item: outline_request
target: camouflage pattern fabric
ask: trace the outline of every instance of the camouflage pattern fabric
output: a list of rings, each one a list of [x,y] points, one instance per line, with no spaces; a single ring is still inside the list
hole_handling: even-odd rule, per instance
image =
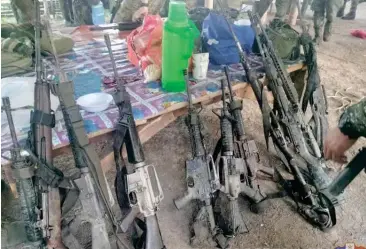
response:
[[[32,56],[33,52],[33,46],[32,42],[28,37],[24,37],[18,38],[8,37],[10,38],[1,38],[1,49],[2,51],[13,52],[18,53],[25,56]]]
[[[73,14],[74,20],[73,24],[78,25],[93,25],[92,16],[91,3],[90,3],[86,0],[73,0]]]
[[[275,2],[276,8],[276,13],[275,17],[279,19],[284,20],[285,17],[288,11],[291,4],[292,0],[276,0],[276,4]]]
[[[16,18],[18,23],[33,23],[35,15],[34,3],[33,0],[11,0],[11,3],[12,9],[16,11],[14,14]]]
[[[312,4],[312,7],[314,11],[314,15],[313,19],[314,23],[315,36],[316,38],[320,36],[320,31],[323,27],[324,26],[324,33],[331,33],[333,21],[336,14],[341,5],[341,0],[314,0]],[[325,26],[324,23],[324,18],[326,18],[326,21]]]
[[[2,51],[1,54],[1,78],[13,75],[22,73],[33,70],[32,63],[32,58],[28,56],[28,57],[22,55],[17,53],[12,52],[12,53],[4,51]]]
[[[347,108],[342,115],[339,121],[339,122],[338,126],[342,133],[346,135],[352,139],[356,139],[362,136],[362,137],[366,137],[366,98],[358,103]]]
[[[124,0],[121,4],[120,8],[118,10],[114,19],[114,22],[130,22],[132,19],[133,14],[142,6],[142,2],[139,0]]]

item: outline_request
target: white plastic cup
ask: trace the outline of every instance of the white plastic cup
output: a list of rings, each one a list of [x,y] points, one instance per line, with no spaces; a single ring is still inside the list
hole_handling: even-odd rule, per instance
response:
[[[206,79],[207,75],[208,68],[209,62],[209,53],[199,53],[197,54],[193,54],[193,78],[195,78],[197,80],[202,80]]]

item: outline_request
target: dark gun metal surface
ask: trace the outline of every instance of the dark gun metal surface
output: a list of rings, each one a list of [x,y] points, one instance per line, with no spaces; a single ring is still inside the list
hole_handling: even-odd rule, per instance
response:
[[[134,119],[129,95],[119,78],[114,58],[109,35],[104,36],[109,53],[117,86],[113,98],[119,110],[119,120],[116,128],[113,145],[117,170],[115,185],[117,198],[123,198],[118,200],[121,210],[128,210],[128,214],[124,218],[121,224],[121,230],[125,233],[140,213],[144,216],[146,225],[146,234],[145,238],[141,238],[146,249],[161,249],[165,248],[157,220],[156,213],[159,204],[163,198],[163,192],[154,166],[146,164],[142,146]],[[132,166],[130,170],[127,169],[122,156],[122,150],[124,143],[126,146],[128,161]]]
[[[130,31],[135,29],[141,26],[143,24],[140,22],[123,22],[119,23],[114,23],[99,25],[95,25],[90,27],[89,30],[92,31],[99,31],[111,29],[117,29],[120,31]]]
[[[41,228],[37,225],[38,219],[36,211],[37,201],[37,196],[35,187],[33,182],[34,170],[35,172],[34,165],[28,161],[25,157],[21,155],[21,149],[18,142],[12,117],[9,97],[3,97],[2,100],[3,105],[2,107],[6,114],[13,144],[14,147],[11,150],[11,157],[12,163],[11,167],[13,176],[16,180],[16,187],[19,197],[19,201],[21,209],[22,219],[24,223],[27,237],[30,242],[30,248],[44,248],[45,244]]]
[[[80,194],[79,198],[82,206],[82,212],[73,219],[90,223],[92,227],[92,249],[114,249],[116,248],[125,249],[130,248],[118,232],[120,228],[116,217],[114,199],[100,164],[100,160],[95,150],[94,145],[90,144],[84,126],[83,120],[78,107],[74,98],[74,90],[72,81],[67,80],[67,77],[60,67],[55,47],[52,41],[51,43],[56,63],[56,71],[59,76],[59,82],[54,82],[52,89],[59,99],[62,112],[76,167],[79,171],[80,175],[74,180],[76,185],[80,190]],[[109,225],[113,226],[113,234],[109,237]],[[50,38],[52,33],[50,26],[48,22],[47,28]]]
[[[285,183],[284,187],[298,205],[299,212],[312,223],[323,229],[331,228],[335,223],[333,222],[335,215],[334,209],[328,209],[318,197],[317,193],[323,189],[327,188],[330,183],[330,179],[323,169],[326,167],[319,146],[309,125],[304,122],[304,115],[298,104],[297,99],[296,91],[292,82],[284,68],[283,62],[277,55],[260,21],[258,16],[248,12],[260,51],[263,59],[268,81],[268,88],[272,91],[274,98],[274,109],[270,112],[271,122],[271,128],[270,133],[277,152],[283,162],[296,179],[290,184]],[[308,185],[312,185],[315,189],[315,194],[311,189]]]
[[[191,95],[190,84],[186,70],[184,70],[184,75],[187,87],[188,104],[188,114],[185,121],[189,131],[190,140],[192,152],[192,159],[186,160],[186,177],[187,191],[183,197],[173,200],[177,209],[181,209],[194,200],[199,201],[199,210],[197,216],[196,214],[193,220],[192,229],[191,245],[195,247],[200,246],[201,243],[207,240],[207,238],[201,236],[207,236],[201,231],[197,231],[197,227],[208,229],[208,233],[220,248],[227,248],[227,240],[223,235],[217,225],[214,218],[214,214],[212,206],[212,201],[215,193],[220,187],[219,179],[213,159],[211,155],[207,154],[205,148],[201,131],[201,125],[199,113],[193,105]]]
[[[40,41],[41,35],[41,30],[40,7],[39,0],[35,0],[35,36],[36,78],[34,94],[34,111],[31,112],[31,133],[30,131],[31,148],[32,152],[38,157],[38,159],[52,165],[53,160],[52,155],[52,129],[54,126],[54,115],[50,105],[50,90],[48,82],[44,78],[42,71],[42,65]],[[40,193],[39,198],[38,208],[40,212],[40,222],[43,232],[43,236],[47,241],[47,245],[59,249],[66,249],[66,246],[63,244],[61,234],[61,206],[59,188],[47,185],[44,178],[36,176],[35,181],[36,186],[40,189],[37,191]]]
[[[214,112],[220,119],[221,137],[216,146],[220,148],[221,155],[216,159],[214,158],[216,162],[219,174],[221,188],[220,189],[219,198],[216,199],[215,205],[215,209],[218,210],[218,223],[226,236],[235,236],[238,234],[247,232],[248,230],[239,209],[238,198],[242,191],[240,178],[241,174],[245,174],[245,161],[241,158],[235,158],[234,153],[234,140],[232,124],[233,118],[228,110],[225,94],[225,80],[221,80],[222,94],[222,99],[223,107],[220,114]]]

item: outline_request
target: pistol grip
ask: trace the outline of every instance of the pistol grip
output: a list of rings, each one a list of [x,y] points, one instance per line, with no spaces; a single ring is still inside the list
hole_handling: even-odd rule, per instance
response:
[[[191,194],[189,192],[187,193],[183,196],[184,197],[178,198],[175,200],[174,199],[174,203],[177,209],[179,210],[183,208],[185,206],[193,199]]]
[[[139,213],[140,212],[138,207],[134,206],[135,207],[132,207],[128,214],[125,216],[120,225],[121,229],[123,233],[127,232],[128,229],[133,222],[136,217]]]

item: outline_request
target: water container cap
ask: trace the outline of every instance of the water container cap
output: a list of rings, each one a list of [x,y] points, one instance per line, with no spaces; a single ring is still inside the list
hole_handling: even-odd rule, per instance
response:
[[[188,17],[186,7],[186,3],[182,1],[170,1],[169,6],[168,20],[174,22],[178,22],[182,23],[182,22],[186,23],[188,21]]]

